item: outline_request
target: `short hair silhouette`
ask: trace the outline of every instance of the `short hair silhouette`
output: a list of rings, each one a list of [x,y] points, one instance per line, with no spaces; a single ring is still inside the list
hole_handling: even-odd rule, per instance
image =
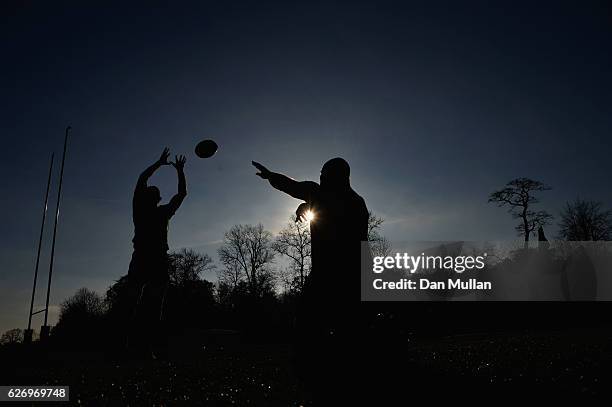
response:
[[[327,161],[323,166],[321,170],[321,174],[320,179],[322,186],[331,185],[348,185],[350,178],[350,167],[347,161],[340,157],[336,157]]]
[[[159,188],[155,186],[147,186],[143,194],[144,195],[143,197],[146,202],[156,205],[162,200]]]

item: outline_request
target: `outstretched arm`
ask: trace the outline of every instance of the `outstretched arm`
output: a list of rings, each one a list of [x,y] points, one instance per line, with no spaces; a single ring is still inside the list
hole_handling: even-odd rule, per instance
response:
[[[317,191],[319,187],[317,183],[310,181],[302,181],[302,182],[294,180],[282,174],[269,171],[268,169],[259,163],[252,161],[252,163],[259,171],[256,175],[268,180],[273,187],[295,198],[307,201],[311,201],[313,196]]]
[[[157,161],[142,172],[138,179],[136,187],[136,191],[143,190],[147,187],[147,183],[148,179],[152,176],[154,172],[162,166],[168,164],[167,160],[169,156],[169,150],[166,146],[163,151],[160,157]]]
[[[178,180],[178,193],[172,197],[168,205],[168,208],[172,216],[182,203],[187,194],[186,183],[186,178],[184,172],[184,166],[186,162],[186,157],[183,155],[175,157],[175,162],[170,163],[177,170]]]

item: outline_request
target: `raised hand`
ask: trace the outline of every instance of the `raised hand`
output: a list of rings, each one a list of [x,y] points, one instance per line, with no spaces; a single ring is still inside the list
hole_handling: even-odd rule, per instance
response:
[[[160,165],[168,165],[168,159],[170,155],[170,151],[168,147],[165,147],[160,157],[157,162]]]
[[[306,221],[308,220],[306,215],[310,208],[308,203],[305,202],[300,204],[296,210],[295,215],[296,213],[296,222],[300,221]]]
[[[264,179],[269,179],[271,173],[268,169],[258,162],[252,161],[252,165],[256,167],[259,172],[255,174]]]
[[[185,163],[186,163],[186,157],[183,155],[176,155],[175,157],[175,161],[170,163],[171,165],[177,169],[177,171],[183,171]]]

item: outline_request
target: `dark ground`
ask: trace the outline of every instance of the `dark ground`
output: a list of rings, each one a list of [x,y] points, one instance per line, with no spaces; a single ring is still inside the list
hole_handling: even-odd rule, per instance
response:
[[[23,346],[1,349],[2,385],[69,385],[71,405],[106,405],[110,406],[173,405],[179,404],[223,406],[293,406],[313,404],[311,394],[301,386],[292,369],[292,350],[289,344],[264,344],[246,343],[235,333],[224,331],[206,331],[199,334],[187,344],[172,346],[173,351],[168,361],[113,361],[102,353],[50,350],[37,346],[28,350]],[[383,381],[377,371],[365,372],[372,377],[372,393],[392,395],[394,400],[408,401],[417,394],[432,399],[442,398],[475,400],[493,395],[527,397],[536,394],[546,396],[579,395],[586,399],[609,392],[606,372],[612,358],[612,337],[597,331],[574,333],[525,331],[521,332],[474,333],[433,338],[407,337],[388,346],[373,346],[371,351],[388,373],[392,372],[395,380]]]

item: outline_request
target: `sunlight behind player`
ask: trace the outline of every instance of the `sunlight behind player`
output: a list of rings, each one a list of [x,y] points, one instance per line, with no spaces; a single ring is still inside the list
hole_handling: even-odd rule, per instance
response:
[[[315,218],[315,213],[311,210],[309,210],[305,212],[304,217],[305,221],[308,223],[312,222]]]

